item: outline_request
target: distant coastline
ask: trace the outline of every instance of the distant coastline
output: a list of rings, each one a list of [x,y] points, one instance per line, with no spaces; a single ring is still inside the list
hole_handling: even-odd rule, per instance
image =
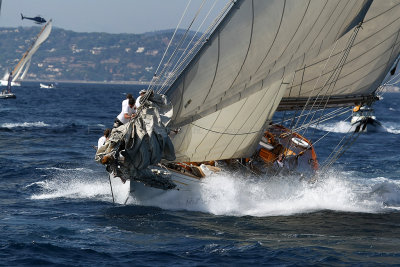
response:
[[[101,84],[120,85],[150,85],[150,82],[146,81],[147,82],[139,81],[95,81],[75,80],[38,80],[24,79],[24,80],[20,82],[31,82],[47,84],[54,83],[74,83],[79,84],[77,83],[84,84]]]
[[[147,86],[151,84],[151,82],[147,81],[101,81],[69,80],[41,80],[25,79],[21,82],[32,82],[48,84],[53,83],[68,83],[95,84],[100,84],[119,85],[143,85]],[[398,86],[392,85],[388,85],[383,88],[382,92],[399,93],[400,93],[400,85]]]

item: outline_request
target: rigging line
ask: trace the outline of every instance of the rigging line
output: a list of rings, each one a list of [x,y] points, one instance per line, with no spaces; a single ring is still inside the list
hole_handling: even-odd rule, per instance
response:
[[[312,146],[313,144],[313,146],[324,138],[333,131],[331,129],[330,131],[326,131],[328,132],[322,136],[314,142],[313,142]],[[350,118],[351,116],[351,115],[345,119],[346,120]]]
[[[186,63],[190,55],[193,54],[193,53],[197,47],[201,43],[206,39],[206,36],[209,36],[211,31],[213,30],[230,7],[231,5],[235,3],[235,2],[236,1],[232,0],[230,2],[225,5],[225,6],[214,20],[213,22],[207,29],[199,39],[196,43],[194,47],[192,47],[190,51],[187,53],[185,57],[181,62],[178,67],[181,68],[182,65]],[[169,87],[164,90],[164,94],[168,92],[169,91],[171,87]],[[203,45],[205,43],[204,41]],[[160,92],[162,92],[161,89]]]
[[[324,117],[323,118],[319,118],[313,121],[311,121],[303,126],[298,127],[300,128],[294,129],[292,130],[296,132],[297,132],[301,130],[305,127],[308,127],[314,125],[317,127],[318,127],[319,123],[322,122],[332,119],[347,113],[352,111],[350,110],[346,110],[342,112],[335,115],[329,116],[327,115],[329,114],[324,115]],[[321,121],[318,120],[322,119],[321,120]]]
[[[400,72],[397,74],[387,82],[380,86],[383,87],[389,85],[395,85],[397,84],[399,80]],[[388,83],[395,79],[396,77],[396,80],[392,83]]]
[[[349,143],[351,140],[351,139],[355,134],[354,130],[351,136],[348,136],[349,132],[353,129],[351,127],[346,134],[341,140],[335,148],[330,154],[324,162],[324,164],[327,163],[326,166],[328,167],[332,165],[344,152],[344,150],[342,154],[341,152],[344,148],[347,145],[351,146],[354,143],[355,139],[353,142]],[[343,141],[346,139],[347,136],[348,141],[347,139],[344,143]],[[343,142],[343,144],[341,146],[340,144]],[[358,132],[358,134],[359,136],[360,132]],[[358,137],[357,135],[356,139]]]
[[[259,178],[262,178],[262,176],[254,171],[248,166],[244,165],[239,159],[236,159],[236,162],[243,167],[249,171],[254,175]]]
[[[297,129],[291,129],[290,136],[290,140],[293,133],[294,132],[298,132],[303,129],[301,128],[308,127],[314,123],[316,121],[312,121],[310,122],[304,126],[303,125]],[[349,112],[351,110],[347,110],[343,112],[334,116],[326,116],[326,118],[322,121],[326,121],[342,115]],[[287,148],[290,149],[293,147],[293,144],[289,144],[291,145]],[[325,135],[318,140],[318,141],[320,140],[327,135],[326,133]],[[315,143],[311,144],[313,146],[318,142],[313,142]],[[346,118],[347,119],[350,117]],[[330,132],[329,130],[328,134],[329,132]]]
[[[334,110],[327,114],[325,115],[328,115],[332,113],[338,112],[341,110],[347,108],[345,107],[341,107],[339,108],[338,108]],[[293,118],[295,119],[299,119],[301,117],[300,115],[295,117],[288,119],[284,120],[283,122],[291,121]],[[313,110],[315,111],[311,111],[314,112],[318,112],[318,110]],[[303,115],[302,116],[306,116],[304,115]],[[337,111],[338,109],[339,111]]]
[[[385,89],[386,87],[387,86],[396,86],[400,80],[400,72],[397,74],[391,79],[386,83],[382,85],[380,85],[376,91],[376,96],[380,97],[384,97],[383,96],[386,91]],[[398,78],[392,83],[387,83],[391,81],[396,78]]]
[[[361,132],[360,131],[356,134],[357,133],[354,133],[350,136],[348,140],[338,151],[335,156],[336,157],[332,157],[331,161],[326,165],[322,168],[325,170],[333,164],[340,156],[344,154],[345,151],[352,146],[352,144],[356,141],[359,136]],[[354,139],[351,139],[352,138]]]
[[[111,192],[112,196],[113,204],[115,204],[115,200],[114,196],[113,191],[111,180],[111,173],[109,173],[109,180]]]
[[[320,118],[322,118],[327,107],[329,100],[333,93],[333,89],[334,89],[339,78],[342,70],[343,70],[344,66],[349,54],[356,37],[358,33],[359,29],[357,29],[357,33],[354,36],[350,45],[348,49],[343,57],[343,62],[338,73],[334,83],[330,85],[331,91],[327,98],[325,102],[324,109],[323,107],[322,112]],[[321,102],[320,100],[319,105],[322,104],[324,96],[321,98]],[[315,114],[313,114],[312,119],[313,119]],[[328,89],[329,91],[329,86]],[[319,124],[318,122],[317,125]]]
[[[331,58],[334,51],[335,50],[338,43],[338,41],[337,39],[331,51],[329,56],[326,60],[324,67],[321,71],[311,91],[304,107],[301,113],[302,116],[305,111],[307,106],[309,106],[309,103],[311,99],[311,96],[315,90],[317,85],[318,84],[320,79],[323,75],[323,73],[325,70],[330,59]],[[317,99],[319,95],[328,82],[334,74],[333,72],[330,77],[326,81],[324,86],[322,86],[317,95],[316,99]],[[314,105],[316,101],[315,99],[312,107],[309,111],[308,114],[310,114]],[[307,115],[306,119],[303,122],[303,123],[307,120],[308,116],[310,115]],[[295,126],[296,128],[299,121],[297,121]],[[338,65],[339,63],[335,64]]]
[[[203,0],[203,1],[196,13],[191,22],[187,28],[183,36],[182,36],[175,49],[167,61],[164,65],[164,67],[158,76],[162,78],[165,72],[166,74],[169,68],[170,67],[168,67],[170,63],[175,57],[177,52],[183,44],[184,40],[187,38],[189,31],[196,20],[206,0]],[[167,79],[165,80],[168,80],[168,76]]]
[[[291,127],[288,129],[290,129],[290,135],[289,139],[292,139],[293,133],[293,131]],[[286,147],[286,149],[290,149],[293,145],[293,143],[289,142],[290,146],[289,144],[289,147]],[[291,83],[293,85],[295,77],[295,73],[294,72],[293,77]],[[294,119],[293,119],[291,125],[292,127],[292,125],[294,121]],[[297,110],[293,116],[294,117],[296,114],[297,112]],[[303,75],[304,77],[304,73],[303,71]],[[302,79],[303,81],[303,76]],[[282,120],[284,119],[283,117]],[[287,142],[286,145],[288,144]]]
[[[181,17],[179,22],[178,23],[177,27],[176,27],[174,32],[168,45],[161,59],[159,64],[153,77],[156,77],[158,71],[171,44],[180,25],[185,15],[192,0],[190,0],[186,6],[186,7]],[[150,89],[150,87],[153,81],[153,79],[152,80],[149,85],[148,89]]]
[[[259,130],[251,132],[243,133],[238,133],[232,134],[234,133],[221,132],[213,130],[203,127],[200,126],[193,123],[189,123],[192,125],[204,130],[214,133],[228,135],[237,136],[253,134],[258,133],[263,130]]]
[[[394,68],[389,72],[393,75],[394,74],[399,63],[400,57],[398,53],[397,58],[392,66],[393,67],[394,65]],[[380,96],[382,97],[384,93],[383,94],[383,89],[380,90],[380,93],[379,90],[381,88],[382,88],[382,85],[378,87],[375,92],[376,95],[381,94]],[[391,55],[392,55],[394,49],[396,45],[397,40],[399,37],[400,29],[397,33],[396,41],[394,43],[392,48]],[[384,85],[388,83],[390,81],[385,81],[387,82],[383,82]],[[389,58],[389,62],[391,57],[391,56]],[[391,81],[394,77],[393,78],[389,80]],[[393,73],[391,72],[394,71]]]
[[[293,115],[289,126],[289,129],[292,129],[295,122],[298,110],[296,110]],[[302,85],[303,85],[305,69],[306,68],[306,64],[304,64],[302,75],[301,81],[299,87],[299,95],[300,97],[301,89]],[[291,95],[291,91],[293,87],[294,80],[296,75],[296,71],[294,74],[294,76],[292,82],[292,87],[290,87],[289,97]],[[282,124],[285,122],[283,119]],[[305,59],[305,55],[304,53],[304,57]]]
[[[172,75],[168,77],[169,79],[170,80],[167,79],[158,91],[159,94],[163,89],[164,87],[168,86],[168,82],[179,72],[180,68],[177,67],[179,62],[181,62],[182,58],[186,53],[189,48],[194,41],[195,38],[200,31],[211,12],[215,7],[215,6],[218,1],[219,0],[216,0],[209,10],[207,14],[199,26],[195,34],[194,34],[179,58],[172,69]]]
[[[349,39],[343,54],[341,58],[340,57],[338,61],[336,64],[337,67],[334,70],[330,76],[326,81],[319,91],[314,101],[313,100],[313,105],[311,106],[311,110],[313,109],[315,104],[318,100],[318,98],[321,93],[330,80],[334,80],[335,82],[332,83],[331,82],[326,91],[328,92],[329,88],[331,88],[333,83],[334,84],[335,84],[338,78],[343,67],[344,63],[346,60],[348,55],[351,48],[351,46],[354,42],[355,35],[354,35]],[[338,77],[337,78],[333,78],[336,77]]]
[[[306,102],[306,103],[303,108],[300,114],[300,116],[302,116],[306,109],[311,98],[311,96],[316,87],[317,84],[323,73],[323,72],[326,68],[327,64],[331,57],[334,50],[335,49],[338,42],[338,40],[337,39],[331,51],[329,56],[326,60],[324,67],[321,71],[320,75],[319,75],[317,80]],[[296,128],[299,122],[299,120],[297,120],[294,128]]]
[[[335,70],[331,75],[326,81],[324,85],[318,93],[317,96],[313,102],[310,111],[314,108],[315,104],[317,101],[320,94],[325,87],[329,80],[334,79],[338,79],[340,75],[342,69],[350,51],[356,37],[361,26],[361,22],[354,30],[353,33],[349,39],[343,54],[336,64],[336,66]],[[303,123],[308,119],[308,116],[307,116]],[[307,129],[305,129],[303,135],[304,135]],[[335,76],[337,78],[332,78]],[[328,92],[329,88],[329,86],[327,90]],[[311,121],[313,118],[312,116]],[[333,83],[336,84],[336,83],[337,82]]]

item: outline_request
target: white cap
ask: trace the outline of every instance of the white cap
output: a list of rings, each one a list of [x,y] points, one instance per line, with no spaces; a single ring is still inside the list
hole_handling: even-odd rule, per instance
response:
[[[142,89],[139,93],[139,94],[146,93],[148,91],[144,89]]]

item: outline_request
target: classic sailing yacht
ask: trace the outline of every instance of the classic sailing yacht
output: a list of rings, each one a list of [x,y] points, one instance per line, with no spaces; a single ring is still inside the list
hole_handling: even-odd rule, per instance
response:
[[[96,153],[96,160],[104,164],[111,176],[119,177],[123,180],[130,180],[131,189],[135,196],[157,194],[168,189],[185,190],[197,184],[205,174],[233,161],[246,165],[257,154],[262,157],[260,145],[270,151],[281,145],[286,156],[306,157],[311,169],[316,166],[312,143],[292,129],[270,123],[276,110],[289,110],[304,108],[321,95],[312,90],[304,90],[302,85],[313,88],[311,84],[318,76],[320,70],[336,70],[336,65],[329,66],[324,63],[338,49],[336,58],[351,51],[351,47],[357,44],[353,37],[356,30],[359,34],[364,31],[363,20],[374,29],[385,28],[386,22],[381,25],[375,15],[386,13],[398,33],[400,0],[389,1],[383,6],[372,1],[320,1],[306,0],[270,1],[258,0],[248,1],[241,0],[230,3],[228,12],[210,34],[200,38],[201,46],[190,60],[179,63],[175,69],[163,77],[161,72],[155,75],[157,82],[150,86],[137,117],[129,123],[113,130],[110,140]],[[377,69],[371,65],[366,67],[369,71],[363,74],[374,73],[373,77],[353,76],[355,69],[346,68],[338,77],[353,77],[352,84],[340,83],[337,77],[333,77],[337,89],[330,89],[330,93],[346,98],[350,90],[357,93],[366,92],[366,88],[380,83],[398,54],[399,45],[396,37],[388,40],[389,51],[382,49],[376,56],[385,58],[385,66]],[[358,64],[366,64],[370,61],[361,52]],[[371,44],[366,37],[372,35],[369,29],[360,41],[364,40],[367,47]],[[310,79],[304,79],[306,70]],[[370,99],[366,94],[362,99]],[[215,161],[223,164],[215,166]],[[328,78],[333,75],[324,73]],[[176,74],[172,79],[170,73]],[[375,91],[369,88],[368,93]],[[325,107],[322,103],[318,108]],[[270,158],[267,154],[264,159]]]
[[[11,86],[20,86],[19,81],[23,80],[27,74],[28,70],[30,66],[32,57],[36,52],[39,48],[42,43],[48,38],[52,29],[52,20],[48,20],[50,21],[43,26],[33,42],[26,52],[24,53],[22,57],[18,63],[14,68],[11,73],[12,73],[12,77]],[[1,85],[7,86],[8,82],[9,72],[7,71],[1,81]]]

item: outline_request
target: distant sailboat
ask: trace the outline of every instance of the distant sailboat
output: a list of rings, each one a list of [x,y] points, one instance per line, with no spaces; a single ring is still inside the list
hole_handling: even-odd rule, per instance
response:
[[[31,62],[32,57],[36,52],[39,48],[42,43],[48,38],[52,29],[52,19],[47,24],[43,26],[41,30],[36,37],[32,44],[24,54],[18,63],[14,68],[12,72],[12,77],[11,86],[20,86],[20,81],[24,79],[29,69]],[[9,72],[8,74],[8,70],[3,77],[1,81],[1,85],[6,86],[8,82]]]
[[[189,62],[180,64],[181,68],[172,84],[167,82],[156,91],[156,85],[150,87],[146,95],[143,107],[136,118],[129,123],[114,130],[102,150],[97,151],[96,160],[104,164],[111,176],[130,181],[131,190],[136,196],[158,194],[162,188],[183,190],[197,184],[207,172],[217,171],[216,161],[223,167],[233,161],[250,168],[253,161],[261,157],[266,165],[277,162],[278,155],[282,154],[295,165],[303,158],[310,169],[317,169],[317,163],[313,144],[297,132],[307,127],[298,123],[289,128],[273,124],[272,119],[276,110],[323,110],[327,107],[334,107],[356,101],[375,100],[373,93],[382,81],[399,53],[400,0],[384,2],[370,1],[305,1],[294,0],[290,1],[236,0],[224,18],[211,35],[206,37],[203,46]],[[158,93],[165,94],[171,102],[173,115],[168,103],[160,100]],[[321,94],[320,83],[333,85],[326,90],[329,94]],[[319,121],[311,114],[312,122]],[[324,78],[323,82],[319,80],[320,76]],[[304,116],[300,116],[304,123]]]

